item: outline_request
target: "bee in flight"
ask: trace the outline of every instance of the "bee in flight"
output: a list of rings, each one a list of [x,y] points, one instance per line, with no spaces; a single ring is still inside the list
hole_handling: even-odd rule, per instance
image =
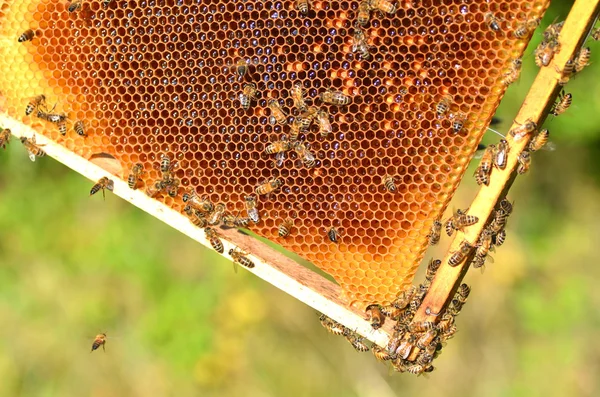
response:
[[[99,191],[102,190],[104,200],[105,198],[105,190],[113,191],[114,187],[114,182],[110,179],[106,177],[102,177],[96,184],[94,184],[90,191],[90,196],[95,194]]]
[[[96,336],[92,345],[91,352],[98,349],[101,345],[104,351],[105,351],[105,345],[107,337],[106,333],[102,333],[97,335]]]
[[[39,147],[42,145],[37,145],[35,136],[34,136],[30,139],[27,138],[23,136],[20,139],[22,144],[24,145],[28,152],[29,159],[34,162],[35,162],[36,157],[41,157],[45,156],[46,153]]]
[[[11,135],[11,131],[10,129],[6,129],[0,128],[0,148],[1,146],[4,150],[6,147],[6,146],[10,141]]]

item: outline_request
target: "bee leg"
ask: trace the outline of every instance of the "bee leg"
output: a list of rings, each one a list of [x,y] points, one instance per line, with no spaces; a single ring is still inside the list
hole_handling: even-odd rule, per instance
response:
[[[102,344],[103,350],[105,353],[105,343]]]
[[[103,199],[105,202],[105,189],[103,188],[102,187]]]

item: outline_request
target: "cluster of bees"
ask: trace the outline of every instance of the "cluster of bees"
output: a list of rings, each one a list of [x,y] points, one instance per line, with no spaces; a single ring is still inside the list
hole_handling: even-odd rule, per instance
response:
[[[466,284],[461,284],[457,290],[451,302],[437,324],[433,322],[417,322],[413,321],[414,316],[428,290],[435,275],[442,261],[432,259],[428,265],[425,282],[417,287],[413,286],[399,295],[394,302],[385,306],[374,304],[367,307],[366,312],[367,318],[373,328],[378,329],[387,321],[395,321],[392,335],[386,349],[374,344],[370,345],[361,337],[351,330],[325,315],[320,315],[320,322],[327,331],[335,335],[344,336],[355,349],[360,352],[371,351],[376,358],[383,362],[389,361],[393,369],[398,372],[407,372],[418,375],[433,371],[432,361],[441,354],[442,347],[445,342],[453,337],[457,330],[455,323],[455,318],[460,312],[467,299],[471,288]]]

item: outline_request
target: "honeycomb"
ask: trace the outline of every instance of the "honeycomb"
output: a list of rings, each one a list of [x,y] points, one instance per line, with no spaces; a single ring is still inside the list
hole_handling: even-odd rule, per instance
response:
[[[521,56],[531,32],[517,36],[514,32],[546,9],[548,1],[509,0],[466,3],[462,0],[399,1],[395,14],[371,11],[359,52],[354,45],[359,1],[312,1],[306,16],[296,9],[296,1],[118,0],[113,1],[83,0],[80,8],[70,13],[71,2],[62,0],[1,1],[0,18],[3,41],[1,71],[2,110],[87,159],[104,152],[121,163],[124,180],[135,163],[144,164],[143,190],[160,178],[159,164],[163,153],[172,159],[181,184],[176,198],[161,194],[155,198],[180,211],[183,207],[182,194],[188,189],[224,205],[231,214],[245,213],[245,196],[253,195],[258,184],[278,177],[284,184],[269,195],[259,195],[260,221],[249,229],[304,257],[335,278],[351,304],[361,307],[372,302],[387,303],[410,284],[427,245],[427,236],[433,221],[441,216],[459,182],[506,87],[502,81],[513,60]],[[307,104],[327,112],[333,133],[321,134],[316,120],[297,136],[315,158],[315,166],[308,167],[295,150],[288,150],[284,157],[264,153],[269,144],[290,137],[293,122],[301,116],[290,93],[295,83],[303,85]],[[47,110],[56,114],[66,113],[66,135],[62,136],[57,125],[24,113],[28,102],[43,93]],[[350,97],[350,104],[340,106],[321,102],[319,95],[332,88]],[[249,82],[255,84],[259,93],[246,111],[240,104],[240,93]],[[289,123],[272,123],[269,100],[278,99]],[[290,236],[278,237],[278,226],[288,218],[293,222]],[[383,184],[386,175],[395,178],[396,191],[392,193]],[[35,32],[32,40],[19,42],[18,37],[30,28]],[[83,121],[86,136],[77,135],[73,126]],[[327,237],[332,227],[340,233],[337,244]],[[248,72],[240,77],[236,63],[245,62]]]

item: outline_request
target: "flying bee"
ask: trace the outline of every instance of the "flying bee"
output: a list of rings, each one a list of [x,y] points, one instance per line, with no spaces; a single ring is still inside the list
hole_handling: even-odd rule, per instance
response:
[[[465,260],[466,257],[470,252],[473,247],[464,239],[460,244],[458,251],[453,252],[448,261],[448,264],[453,267],[458,265]]]
[[[479,186],[483,184],[487,186],[489,185],[492,168],[494,160],[496,149],[495,145],[489,145],[485,150],[481,159],[481,161],[474,174],[476,181]]]
[[[385,317],[382,312],[380,305],[376,304],[371,305],[367,306],[365,312],[367,316],[367,321],[369,321],[373,329],[378,329],[382,326],[385,321]]]
[[[450,106],[452,102],[452,96],[448,95],[446,95],[437,103],[436,107],[436,111],[439,117],[440,116],[446,114],[450,108]]]
[[[434,277],[437,272],[437,271],[441,265],[441,260],[432,258],[430,261],[426,270],[426,281],[431,282],[432,282]]]
[[[452,124],[454,133],[458,133],[463,129],[465,121],[467,120],[467,116],[463,113],[461,112],[456,115],[454,119]]]
[[[82,4],[82,0],[74,0],[69,4],[68,11],[70,12],[74,12],[80,9]]]
[[[19,36],[18,41],[19,42],[31,41],[35,36],[35,34],[34,30],[30,29],[28,29]]]
[[[561,90],[558,97],[551,110],[551,115],[558,116],[566,111],[570,106],[572,102],[572,93],[565,93]]]
[[[214,210],[210,215],[208,219],[208,224],[212,226],[219,224],[225,214],[226,208],[224,204],[220,203],[215,206]]]
[[[370,19],[370,16],[371,8],[368,0],[363,0],[359,5],[357,11],[357,23],[362,26],[363,26],[367,25]]]
[[[286,218],[279,226],[278,229],[278,233],[279,237],[284,238],[288,237],[290,233],[293,226],[293,222],[290,218]]]
[[[58,124],[62,123],[66,120],[67,116],[65,113],[56,114],[43,111],[38,108],[38,110],[36,116],[41,119],[52,123]]]
[[[588,47],[581,49],[577,54],[574,61],[575,65],[574,68],[576,73],[578,73],[582,71],[585,67],[589,65],[589,61],[591,52],[591,49]]]
[[[493,162],[495,166],[499,169],[504,170],[506,167],[508,155],[510,148],[507,141],[505,139],[501,139],[497,145],[495,150]]]
[[[253,196],[246,196],[245,199],[246,211],[248,215],[248,216],[254,223],[258,223],[260,220],[259,212],[257,208],[257,198]]]
[[[384,349],[377,345],[373,345],[371,349],[372,352],[376,359],[380,361],[385,361],[390,360],[392,359],[392,355],[385,349]]]
[[[353,333],[346,333],[345,337],[348,341],[353,347],[353,348],[359,352],[366,352],[370,350],[369,346],[363,342],[364,338],[352,332]]]
[[[108,190],[112,192],[114,188],[114,182],[110,179],[106,177],[101,177],[96,184],[94,184],[90,191],[90,196],[95,194],[102,189],[103,197],[105,200],[105,190]]]
[[[514,33],[517,38],[521,39],[525,38],[532,32],[536,29],[540,22],[540,18],[535,17],[519,24],[516,29]]]
[[[562,72],[556,65],[555,70],[562,75],[560,77],[558,80],[558,84],[562,86],[566,85],[570,80],[571,76],[573,75],[575,66],[575,61],[574,63],[573,59],[569,59],[566,63],[564,69],[563,67]]]
[[[519,167],[518,165],[517,173],[521,175],[525,173],[529,170],[531,162],[531,156],[529,151],[522,151],[518,158]]]
[[[296,9],[303,15],[307,15],[310,7],[312,5],[312,1],[310,0],[296,0]]]
[[[535,62],[538,67],[548,66],[553,58],[555,54],[559,52],[561,47],[560,42],[556,40],[552,40],[548,42],[543,42],[538,45],[534,52],[534,58]]]
[[[206,238],[208,239],[213,249],[217,252],[222,254],[224,252],[224,248],[222,242],[219,237],[218,233],[212,228],[208,227],[204,229],[204,230]]]
[[[85,131],[85,125],[83,121],[79,120],[74,124],[73,130],[80,136],[84,137],[88,136],[87,135]]]
[[[283,185],[283,181],[278,178],[274,178],[270,180],[263,183],[256,187],[255,191],[257,195],[267,195],[271,193],[276,190]]]
[[[310,126],[312,122],[319,114],[319,110],[318,108],[314,106],[310,106],[308,109],[301,113],[297,120],[298,121],[300,130],[307,130]],[[328,116],[327,119],[328,121]]]
[[[296,82],[298,83],[295,83],[291,90],[291,96],[293,100],[294,105],[298,110],[303,111],[307,109],[307,106],[304,98],[305,92],[305,90],[300,82]]]
[[[438,332],[434,324],[434,327],[428,330],[417,340],[416,345],[419,349],[424,349],[431,344],[438,334]]]
[[[25,115],[29,115],[37,108],[45,103],[45,95],[41,95],[34,97],[27,105],[25,111]]]
[[[215,209],[213,204],[206,195],[201,198],[197,195],[194,189],[190,189],[189,191],[183,194],[182,198],[183,202],[187,203],[193,207],[202,211],[206,213],[210,213]]]
[[[506,239],[506,231],[505,229],[501,229],[497,234],[493,235],[493,244],[499,247],[499,246],[503,245]]]
[[[426,332],[430,330],[435,329],[435,323],[429,321],[425,321],[423,322],[418,322],[409,324],[409,332],[413,333],[417,333]]]
[[[385,188],[386,189],[391,193],[395,193],[397,192],[397,188],[395,183],[397,179],[394,177],[388,174],[383,179],[383,184]]]
[[[11,135],[11,131],[10,129],[6,129],[0,128],[0,148],[1,146],[4,150],[6,147],[6,146],[10,141]]]
[[[378,10],[382,12],[391,14],[395,13],[397,9],[395,4],[390,1],[386,0],[368,0],[368,3],[371,10]]]
[[[371,47],[367,42],[366,36],[363,30],[355,26],[354,32],[352,50],[353,53],[358,53],[364,60],[368,60],[372,57],[369,51]]]
[[[324,328],[329,332],[338,336],[345,335],[350,331],[346,327],[325,315],[321,313],[319,320]]]
[[[459,209],[454,212],[453,216],[448,219],[445,224],[445,229],[448,236],[451,236],[454,230],[458,230],[463,231],[464,228],[475,224],[480,220],[477,216],[468,215],[463,211]]]
[[[507,86],[517,81],[520,75],[521,70],[522,62],[521,58],[517,58],[512,61],[508,70],[503,74],[502,83],[503,85]]]
[[[324,103],[341,106],[348,105],[351,101],[349,96],[345,95],[343,92],[331,89],[327,89],[326,91],[320,94],[320,100]]]
[[[40,147],[36,143],[36,139],[34,135],[31,139],[26,138],[23,135],[20,139],[22,144],[24,145],[28,152],[29,159],[33,162],[35,162],[36,157],[42,157],[46,155],[46,154]]]
[[[234,269],[237,273],[237,269],[236,265],[238,265],[238,264],[247,268],[254,268],[255,264],[250,260],[246,257],[247,254],[237,248],[229,250],[229,254],[233,260],[234,262]]]
[[[334,227],[332,227],[327,231],[327,235],[330,241],[337,244],[338,243],[340,238],[340,234],[336,228]]]
[[[243,77],[248,71],[248,61],[244,59],[239,59],[235,65],[235,69],[239,77]]]
[[[258,91],[256,85],[253,83],[248,83],[243,86],[242,92],[239,96],[240,104],[244,110],[248,110],[251,104],[251,100],[256,100],[258,96]]]
[[[430,232],[427,236],[429,243],[429,245],[437,245],[439,242],[441,237],[441,233],[442,223],[437,218],[433,223]]]
[[[103,334],[97,334],[95,338],[92,345],[91,352],[98,349],[101,345],[103,349],[104,352],[105,350],[105,345],[107,337],[106,333],[101,333]]]
[[[279,101],[275,99],[268,100],[268,106],[271,112],[270,120],[271,124],[275,124],[279,123],[283,125],[287,124],[288,122],[287,118],[288,116],[283,109]]]
[[[138,183],[141,179],[141,177],[144,171],[142,163],[138,163],[133,166],[129,175],[128,176],[128,185],[130,189],[135,190]]]
[[[510,130],[509,133],[513,138],[514,141],[518,141],[525,137],[526,135],[534,132],[537,128],[537,124],[531,119],[527,119],[524,124],[516,123],[521,125]]]
[[[287,151],[291,149],[291,141],[289,141],[285,139],[281,139],[270,144],[265,148],[265,153],[268,154],[274,154]]]
[[[322,137],[325,138],[331,134],[332,132],[332,126],[329,119],[329,113],[325,110],[319,110],[316,115],[318,126],[319,124],[319,132]]]
[[[487,24],[492,31],[496,32],[500,31],[501,27],[500,28],[500,23],[502,19],[495,16],[492,12],[488,12],[487,14],[486,12],[484,19]]]
[[[541,149],[541,148],[545,146],[548,141],[549,135],[549,131],[546,129],[542,129],[537,135],[533,137],[529,144],[529,151],[534,152]]]

